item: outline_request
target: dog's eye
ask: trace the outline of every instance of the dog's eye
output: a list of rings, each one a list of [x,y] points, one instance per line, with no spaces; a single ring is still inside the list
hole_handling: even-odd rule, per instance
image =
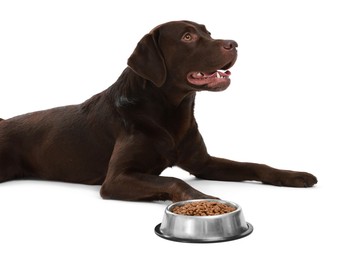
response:
[[[191,41],[193,38],[191,34],[189,33],[185,33],[182,38],[182,40],[187,41]]]

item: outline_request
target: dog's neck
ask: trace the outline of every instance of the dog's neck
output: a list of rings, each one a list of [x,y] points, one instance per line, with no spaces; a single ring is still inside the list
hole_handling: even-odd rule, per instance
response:
[[[195,91],[189,92],[181,91],[180,89],[171,85],[165,84],[161,87],[157,87],[151,82],[146,80],[134,73],[131,69],[127,68],[118,79],[107,91],[107,96],[120,114],[125,115],[125,119],[134,118],[133,121],[146,128],[156,124],[162,127],[166,127],[173,133],[169,133],[177,140],[182,138],[180,133],[186,132],[183,128],[189,128],[194,122],[193,114],[195,95]],[[152,120],[154,124],[148,124]]]
[[[175,84],[171,82],[172,83],[167,83],[162,86],[161,89],[163,93],[169,102],[172,106],[177,107],[181,105],[184,101],[189,101],[193,102],[195,98],[196,94],[196,92],[194,91],[190,91],[186,88],[180,87]]]

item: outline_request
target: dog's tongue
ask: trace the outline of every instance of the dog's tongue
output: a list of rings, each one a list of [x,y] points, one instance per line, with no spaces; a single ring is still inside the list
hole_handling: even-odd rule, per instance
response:
[[[217,77],[218,78],[229,77],[231,74],[229,70],[217,70],[217,71],[211,74],[206,73],[202,72],[196,72],[192,74],[192,77],[196,79],[209,78]]]

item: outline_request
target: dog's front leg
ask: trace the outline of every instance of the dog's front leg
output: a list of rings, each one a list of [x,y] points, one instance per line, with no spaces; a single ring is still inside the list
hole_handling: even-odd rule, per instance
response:
[[[178,201],[199,198],[214,198],[196,190],[182,180],[176,178],[160,176],[159,175],[168,165],[167,159],[157,152],[153,144],[153,140],[125,140],[117,143],[112,154],[104,183],[102,185],[100,193],[103,198],[108,199],[112,199],[138,201],[167,200]]]
[[[220,158],[213,157],[209,157],[206,163],[201,169],[194,173],[193,173],[196,177],[210,180],[235,181],[247,181],[245,180],[258,181],[264,183],[278,186],[301,187],[310,187],[317,183],[316,177],[311,174],[306,172],[302,172],[276,169],[266,165],[262,164],[242,162],[238,162]]]
[[[102,198],[107,199],[127,200],[134,201],[172,200],[173,202],[191,199],[208,198],[214,198],[214,197],[206,195],[193,188],[182,180],[176,178],[170,177],[158,176],[141,173],[137,171],[132,171],[119,174],[118,176],[106,179],[101,188],[101,194]]]
[[[259,181],[263,183],[280,186],[301,187],[310,187],[317,183],[316,177],[311,173],[276,169],[263,164],[239,162],[213,157],[208,154],[204,143],[200,134],[197,130],[193,130],[192,134],[185,139],[179,153],[181,156],[177,165],[199,178],[211,180],[228,181],[245,181],[249,180],[254,181]]]

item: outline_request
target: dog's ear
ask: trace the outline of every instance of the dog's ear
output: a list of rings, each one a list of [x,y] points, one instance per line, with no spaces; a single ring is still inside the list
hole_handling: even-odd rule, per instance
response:
[[[143,37],[138,43],[134,51],[128,60],[128,66],[136,73],[140,76],[150,81],[158,87],[162,86],[166,79],[166,68],[163,57],[158,45],[159,30],[154,30]]]

